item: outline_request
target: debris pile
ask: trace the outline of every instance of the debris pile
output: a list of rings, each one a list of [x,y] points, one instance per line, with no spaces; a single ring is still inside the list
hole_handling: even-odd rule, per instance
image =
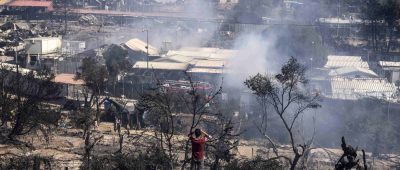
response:
[[[28,38],[41,37],[57,36],[58,34],[55,32],[51,31],[47,28],[46,24],[35,24],[29,25],[27,29],[22,28],[15,23],[11,22],[6,22],[6,23],[0,26],[0,55],[4,55],[13,56],[16,47],[18,52],[19,51],[23,49],[23,40]]]
[[[84,15],[79,18],[79,23],[83,25],[99,25],[100,22],[99,21],[94,15],[88,14],[89,15]]]

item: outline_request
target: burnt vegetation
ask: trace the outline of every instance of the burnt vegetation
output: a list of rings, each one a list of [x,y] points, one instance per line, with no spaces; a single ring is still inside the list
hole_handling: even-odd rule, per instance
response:
[[[8,2],[0,12],[5,22],[0,29],[0,169],[62,169],[70,167],[93,170],[124,169],[192,169],[192,163],[198,161],[211,170],[326,169],[346,170],[355,169],[400,168],[399,102],[400,87],[398,57],[400,53],[400,0],[348,0],[328,1],[324,0],[296,1],[276,0],[204,1],[164,0],[146,1],[124,0],[92,0],[88,1],[70,0],[35,1],[26,7]],[[202,129],[202,135],[207,137],[204,160],[196,160],[192,153],[191,133],[197,129]],[[44,52],[42,47],[49,47],[55,44],[39,42],[54,37],[60,44],[52,52]],[[343,58],[343,67],[328,66],[329,55]],[[364,90],[357,87],[345,88],[343,94],[337,93],[337,86],[347,86],[357,81],[363,81]],[[333,84],[333,79],[347,79],[346,83]],[[41,51],[34,54],[34,46],[41,43]],[[356,99],[339,97],[355,94]],[[349,67],[358,64],[350,58],[360,60],[357,67]],[[134,36],[134,41],[128,40],[128,36]],[[65,74],[73,78],[66,81]]]

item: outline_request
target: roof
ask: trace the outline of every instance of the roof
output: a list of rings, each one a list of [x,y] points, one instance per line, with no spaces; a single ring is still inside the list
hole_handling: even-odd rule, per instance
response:
[[[339,68],[330,70],[329,75],[330,76],[345,76],[351,74],[357,75],[358,74],[362,74],[367,75],[371,77],[378,77],[378,75],[373,71],[365,68],[355,67],[343,67]]]
[[[164,57],[154,60],[154,61],[163,62],[172,62],[185,63],[189,63],[194,60],[193,59],[193,58],[187,56],[176,54],[173,55]]]
[[[351,24],[356,23],[361,24],[359,23],[364,23],[364,21],[360,19],[344,19],[335,17],[333,18],[319,18],[319,22],[323,23],[336,24]]]
[[[0,0],[0,5],[4,5],[12,1],[13,0]]]
[[[328,59],[327,62],[324,67],[326,68],[330,68],[347,67],[354,67],[365,68],[369,68],[369,67],[368,63],[362,60],[361,56],[344,56],[330,55],[326,58]]]
[[[80,79],[76,80],[75,78],[75,74],[59,74],[57,75],[56,75],[53,81],[57,83],[65,84],[76,85],[84,85],[85,83],[84,81]]]
[[[216,74],[221,74],[225,71],[223,69],[207,68],[192,68],[190,69],[186,72],[195,73],[201,73]]]
[[[225,65],[225,61],[221,60],[197,60],[197,61],[194,65],[194,67],[201,67],[216,68],[223,68]]]
[[[61,37],[37,37],[33,38],[28,38],[23,40],[30,40],[28,41],[35,40],[35,41],[42,40],[60,40],[61,42]]]
[[[165,55],[169,56],[178,55],[190,57],[196,59],[226,59],[235,55],[236,51],[234,50],[223,49],[215,48],[207,48],[189,47],[184,47],[178,50],[171,50]]]
[[[53,2],[51,1],[43,1],[27,0],[16,0],[11,2],[5,5],[8,5],[6,6],[19,7],[44,7],[51,11],[52,9],[53,11]]]
[[[29,30],[30,28],[29,24],[27,23],[21,22],[18,22],[14,23],[16,26],[22,29],[24,29]]]
[[[193,67],[187,71],[189,72],[196,73],[201,73],[222,74],[227,62],[228,58],[234,56],[237,50],[231,50],[215,48],[210,48],[188,47],[184,47],[178,50],[171,50],[163,57],[149,62],[149,68],[157,69],[172,70],[187,70],[189,65]],[[137,62],[133,68],[147,68],[147,64],[144,60],[139,62]]]
[[[206,58],[211,55],[207,52],[200,52],[192,51],[176,50],[170,50],[166,55],[166,56],[170,56],[177,55],[185,56],[193,58]]]
[[[148,68],[150,69],[167,70],[180,70],[184,71],[188,69],[189,64],[185,63],[181,63],[165,62],[148,62]],[[145,61],[139,61],[134,64],[133,68],[140,69],[147,69],[147,62]]]
[[[379,66],[384,67],[400,67],[400,62],[385,61],[379,61]]]
[[[147,42],[144,42],[139,39],[135,38],[136,39],[132,39],[124,43],[128,48],[134,51],[139,51],[145,53],[147,53],[147,48],[146,50]],[[154,56],[160,55],[159,54],[157,48],[154,47],[150,45],[148,45],[148,51],[149,55]]]
[[[385,98],[391,97],[396,91],[396,86],[392,83],[388,83],[385,79],[373,78],[368,78],[352,79],[336,77],[331,79],[332,96],[333,98],[350,99],[356,99],[362,97],[370,96],[380,98],[387,97]]]

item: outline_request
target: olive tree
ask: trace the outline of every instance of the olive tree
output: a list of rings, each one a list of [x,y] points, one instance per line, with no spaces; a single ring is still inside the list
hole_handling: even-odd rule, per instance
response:
[[[305,76],[306,68],[302,65],[292,56],[287,63],[282,66],[281,72],[275,75],[265,75],[259,74],[249,77],[244,83],[255,95],[262,98],[262,101],[266,103],[280,119],[287,133],[294,156],[291,160],[288,156],[279,155],[276,145],[272,139],[268,135],[264,130],[262,135],[267,138],[272,145],[276,158],[283,158],[289,161],[290,169],[295,169],[300,159],[309,148],[311,144],[312,140],[308,141],[303,144],[296,140],[295,135],[296,130],[295,125],[300,115],[308,109],[315,109],[320,107],[318,100],[318,93],[309,93],[305,88],[308,82]]]

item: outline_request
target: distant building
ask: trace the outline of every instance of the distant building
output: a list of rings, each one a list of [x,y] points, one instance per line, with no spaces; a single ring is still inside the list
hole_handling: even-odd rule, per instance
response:
[[[349,18],[321,18],[318,20],[320,23],[329,24],[338,24],[343,25],[356,24],[360,24],[367,23],[369,22],[361,19],[356,19],[351,16],[347,17]]]
[[[86,48],[86,43],[83,41],[75,41],[63,40],[62,43],[62,54],[65,55],[72,55],[83,52]]]
[[[57,75],[56,75],[53,81],[54,82],[60,84],[62,89],[61,88],[61,92],[60,96],[65,97],[69,99],[76,99],[80,97],[79,95],[79,91],[82,90],[85,83],[84,81],[79,79],[75,79],[75,74],[59,74]]]
[[[51,0],[4,0],[0,2],[0,5],[8,6],[7,7],[16,9],[18,8],[23,10],[28,8],[32,9],[36,9],[45,12],[52,11],[54,10],[53,5],[53,1]]]
[[[205,48],[189,47],[185,47],[178,50],[171,50],[165,55],[159,58],[154,60],[149,63],[149,70],[147,70],[147,63],[143,61],[140,61],[135,64],[133,68],[138,74],[139,68],[142,72],[145,71],[150,72],[150,69],[155,71],[166,78],[174,80],[181,79],[184,72],[190,73],[193,77],[198,80],[212,82],[221,75],[229,71],[228,59],[234,56],[236,52],[235,50],[222,49],[216,48]]]
[[[154,59],[159,58],[160,55],[158,49],[143,41],[139,39],[135,38],[136,39],[132,39],[122,44],[122,46],[126,48],[128,51],[128,56],[130,60],[134,63],[137,61],[147,61],[147,57],[149,57],[149,60],[153,60]]]
[[[356,67],[340,67],[342,68],[338,68],[329,70],[329,76],[334,77],[338,77],[355,78],[377,78],[379,77],[375,72],[371,70],[366,68]]]
[[[86,50],[82,52],[72,55],[66,55],[66,57],[62,58],[60,58],[57,64],[57,72],[60,73],[65,73],[74,74],[78,72],[81,66],[82,59],[89,57],[95,57],[98,62],[105,65],[105,61],[103,57],[103,52],[110,46],[106,45],[103,45],[97,48]]]
[[[25,39],[24,41],[25,45],[25,49],[27,68],[30,68],[34,69],[45,65],[46,66],[53,67],[55,62],[59,57],[61,53],[61,38],[59,37],[41,37],[39,38],[33,38]]]
[[[332,93],[330,96],[333,98],[339,99],[354,100],[367,97],[372,97],[381,99],[390,100],[395,98],[394,96],[396,91],[396,87],[391,83],[387,82],[387,80],[383,78],[370,78],[372,79],[364,78],[349,78],[335,77],[330,79],[331,83]]]
[[[312,84],[313,89],[321,92],[325,96],[329,98],[348,100],[355,100],[367,97],[372,97],[387,100],[392,100],[396,99],[396,88],[394,84],[381,77],[369,68],[368,63],[362,60],[361,56],[341,56],[329,55],[327,62],[323,68],[314,71],[311,76]]]
[[[132,70],[135,76],[135,82],[140,83],[148,83],[153,81],[154,79],[153,75],[160,79],[168,79],[175,80],[180,78],[185,77],[184,72],[189,68],[189,64],[185,63],[160,62],[156,62],[152,61],[150,62],[142,61],[138,61],[133,65]]]
[[[369,69],[369,66],[367,62],[362,60],[361,56],[346,56],[332,55],[328,55],[327,58],[327,62],[324,66],[324,68],[332,69],[345,67],[349,67],[362,68]]]
[[[392,83],[398,83],[396,82],[400,81],[400,62],[384,61],[379,61],[378,66],[382,69],[384,73],[386,78]]]

